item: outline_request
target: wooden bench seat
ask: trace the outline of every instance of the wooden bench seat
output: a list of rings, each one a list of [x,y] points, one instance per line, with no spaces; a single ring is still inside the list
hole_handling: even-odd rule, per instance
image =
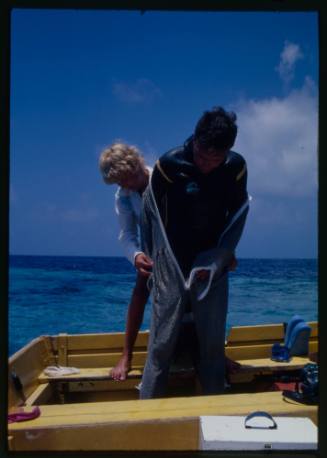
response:
[[[118,360],[121,353],[120,347],[123,343],[124,333],[100,336],[90,335],[85,336],[73,335],[59,335],[58,341],[54,340],[51,345],[55,351],[56,355],[54,364],[59,364],[63,366],[72,366],[81,369],[79,374],[48,376],[41,372],[38,378],[39,384],[58,382],[103,382],[115,389],[126,389],[128,385],[132,384],[141,379],[146,356],[146,347],[148,339],[148,332],[140,332],[138,338],[133,359],[133,367],[125,381],[118,384],[109,376],[110,368],[114,366]],[[231,329],[226,343],[226,356],[242,365],[240,369],[236,374],[231,374],[230,380],[233,384],[251,381],[256,375],[267,374],[282,371],[290,371],[300,369],[311,360],[307,357],[293,357],[287,364],[270,360],[272,343],[283,341],[285,328],[283,324],[276,325],[246,326]],[[309,322],[312,329],[309,346],[309,353],[317,352],[318,348],[317,329],[317,323]],[[190,367],[185,369],[177,365],[171,368],[170,375],[178,377],[194,375],[194,370]],[[85,355],[81,349],[86,346],[88,351]]]
[[[306,364],[311,361],[306,357],[293,357],[288,363],[284,363],[273,361],[269,358],[263,358],[243,360],[236,361],[241,364],[240,371],[232,375],[231,381],[236,383],[242,379],[247,380],[255,375],[266,374],[283,371],[292,371],[300,369]],[[109,376],[110,368],[101,367],[99,368],[80,368],[80,373],[76,374],[49,376],[42,372],[38,378],[38,382],[42,384],[52,382],[77,382],[100,381],[110,381],[116,384],[116,382]],[[134,380],[141,379],[142,375],[142,367],[135,367],[128,373],[127,380]],[[179,370],[176,366],[170,375],[175,376],[189,374],[194,372],[191,367],[187,370],[182,368]]]
[[[279,371],[284,371],[301,369],[304,365],[310,362],[309,357],[303,357],[298,356],[290,358],[292,359],[288,362],[280,362],[274,361],[269,358],[263,358],[242,360],[236,361],[241,364],[241,368],[240,372],[246,373],[249,372],[255,372],[263,370],[272,372]]]
[[[292,359],[287,363],[278,362],[274,361],[269,358],[263,358],[243,360],[236,361],[242,365],[239,371],[235,373],[230,375],[230,383],[238,383],[249,382],[257,376],[262,375],[267,375],[287,371],[294,371],[298,370],[302,368],[307,364],[311,362],[308,357],[292,357]]]
[[[110,368],[103,367],[101,368],[80,368],[80,373],[74,374],[64,375],[48,376],[42,372],[38,379],[39,383],[46,383],[54,381],[96,381],[113,380],[109,375]],[[141,368],[133,368],[128,374],[128,378],[132,379],[136,379],[141,378],[142,374]]]

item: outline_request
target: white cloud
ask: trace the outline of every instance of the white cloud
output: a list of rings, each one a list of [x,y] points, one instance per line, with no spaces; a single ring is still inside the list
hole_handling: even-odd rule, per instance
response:
[[[285,98],[275,98],[259,100],[245,100],[233,106],[238,116],[239,132],[235,149],[244,155],[248,163],[249,175],[249,190],[254,194],[264,194],[280,196],[310,196],[317,190],[317,161],[318,121],[317,92],[311,79],[307,78],[301,90],[293,90]]]
[[[313,221],[316,214],[316,208],[317,202],[314,202],[314,198],[310,198],[303,197],[301,200],[301,204],[299,206],[299,199],[290,197],[288,199],[272,198],[268,199],[264,197],[258,196],[251,202],[251,220],[256,229],[259,227],[264,230],[278,227],[278,231],[281,232],[290,227],[303,227],[308,224],[308,221]]]
[[[161,90],[149,79],[141,78],[132,83],[121,82],[117,82],[113,83],[112,90],[114,95],[120,100],[124,102],[131,103],[146,103],[151,102],[155,99],[162,96]]]
[[[292,43],[286,41],[284,47],[283,51],[281,53],[280,57],[280,61],[276,69],[279,74],[281,78],[285,83],[289,83],[294,77],[295,65],[297,61],[303,57],[301,50],[299,45]]]

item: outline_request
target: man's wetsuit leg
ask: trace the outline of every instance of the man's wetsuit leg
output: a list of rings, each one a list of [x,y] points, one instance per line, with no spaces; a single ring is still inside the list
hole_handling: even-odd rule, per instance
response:
[[[224,273],[219,279],[214,278],[209,292],[203,300],[199,301],[197,298],[196,283],[191,291],[192,305],[198,338],[199,346],[199,359],[197,363],[197,370],[202,389],[204,394],[217,394],[223,392],[225,384],[225,336],[226,320],[228,304],[228,273]]]

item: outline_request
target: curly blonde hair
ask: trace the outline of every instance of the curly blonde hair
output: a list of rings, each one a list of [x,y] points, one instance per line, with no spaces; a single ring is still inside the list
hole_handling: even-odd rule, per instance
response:
[[[102,151],[99,161],[99,167],[104,181],[108,184],[118,183],[120,180],[124,179],[132,174],[142,165],[144,165],[144,161],[138,150],[135,146],[124,144],[125,143],[116,142]]]

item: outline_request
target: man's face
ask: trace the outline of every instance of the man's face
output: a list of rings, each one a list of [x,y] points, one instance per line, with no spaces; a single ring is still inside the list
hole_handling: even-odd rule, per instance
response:
[[[193,144],[193,159],[196,166],[200,171],[200,172],[204,174],[208,174],[224,162],[225,159],[228,152],[228,150],[205,149],[199,145],[195,141]]]

